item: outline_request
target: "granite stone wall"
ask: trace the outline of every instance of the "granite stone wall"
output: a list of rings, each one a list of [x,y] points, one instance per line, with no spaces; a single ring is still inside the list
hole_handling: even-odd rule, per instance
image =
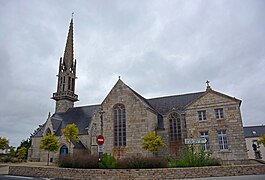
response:
[[[222,94],[216,92],[210,89],[208,89],[206,94],[191,105],[186,109],[186,119],[187,135],[194,138],[196,137],[200,137],[200,132],[204,132],[207,131],[209,135],[210,152],[212,152],[212,157],[220,159],[224,161],[237,161],[244,160],[248,159],[247,155],[247,151],[245,142],[241,116],[240,109],[240,101],[226,96]],[[221,150],[219,146],[218,135],[219,130],[226,131],[227,139],[228,149]],[[217,109],[222,107],[223,111],[224,117],[220,119],[215,118],[215,109]],[[198,111],[206,111],[206,120],[198,120]]]
[[[102,104],[103,110],[105,111],[104,116],[103,134],[105,138],[104,148],[104,152],[113,154],[117,158],[121,158],[127,156],[132,156],[140,154],[144,156],[150,156],[151,154],[146,151],[142,150],[143,137],[151,131],[154,131],[157,126],[157,114],[150,109],[147,104],[130,89],[121,81],[118,81],[117,83],[105,99]],[[114,146],[114,112],[113,107],[117,104],[123,104],[126,110],[126,146]]]
[[[103,169],[71,169],[67,168],[47,167],[38,167],[16,166],[9,166],[9,175],[34,176],[50,178],[63,178],[79,180],[91,179],[107,179],[105,180],[114,179],[120,179],[124,180],[129,179],[137,179],[141,180],[154,179],[178,179],[193,178],[216,177],[230,176],[253,175],[258,175],[265,174],[265,165],[242,165],[238,166],[227,166],[205,167],[183,168],[173,168],[151,169],[138,169],[140,170],[132,169],[109,169],[111,170]]]

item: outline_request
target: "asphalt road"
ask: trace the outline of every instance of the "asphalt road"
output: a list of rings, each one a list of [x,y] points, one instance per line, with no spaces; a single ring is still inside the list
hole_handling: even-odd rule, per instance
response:
[[[0,175],[0,180],[66,180],[64,179],[52,178],[48,178],[32,177],[18,176],[8,175]]]
[[[265,180],[265,175],[250,175],[246,176],[238,176],[220,177],[202,178],[186,179],[187,180]],[[64,179],[48,178],[30,177],[20,176],[4,175],[0,175],[0,180],[23,180],[21,179],[28,180],[62,180]]]
[[[263,175],[253,175],[239,176],[235,176],[219,177],[203,178],[196,178],[192,179],[193,180],[265,180],[265,174]],[[191,179],[185,179],[187,180],[191,180]]]

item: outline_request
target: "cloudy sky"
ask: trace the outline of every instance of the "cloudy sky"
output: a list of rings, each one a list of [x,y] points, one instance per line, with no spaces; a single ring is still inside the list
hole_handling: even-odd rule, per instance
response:
[[[1,95],[0,108],[0,137],[7,137],[10,141],[10,145],[18,146],[21,140],[26,139],[39,125],[44,123],[49,112],[54,113],[54,101],[50,99],[52,93],[56,91],[57,75],[59,59],[63,54],[72,11],[74,14],[74,29],[75,57],[77,61],[77,74],[76,91],[80,100],[75,106],[99,104],[108,93],[120,76],[123,81],[146,98],[187,93],[200,91],[204,91],[206,87],[205,81],[209,79],[211,87],[215,90],[237,98],[243,100],[241,108],[244,125],[260,125],[265,123],[265,16],[265,0],[224,0],[220,1],[208,0],[182,0],[146,0],[94,1],[86,0],[82,1],[48,0],[0,0],[0,91]]]

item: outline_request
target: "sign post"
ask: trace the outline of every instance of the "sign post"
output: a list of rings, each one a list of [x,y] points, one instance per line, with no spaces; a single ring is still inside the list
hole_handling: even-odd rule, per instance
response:
[[[103,145],[105,140],[103,135],[98,135],[97,138],[98,149],[99,157],[99,162],[100,162],[102,157],[103,151]]]
[[[208,141],[207,140],[206,138],[185,138],[185,144],[204,144]]]

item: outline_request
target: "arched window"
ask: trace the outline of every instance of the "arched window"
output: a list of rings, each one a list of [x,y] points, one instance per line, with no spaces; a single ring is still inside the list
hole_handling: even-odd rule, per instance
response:
[[[174,112],[169,115],[169,129],[170,141],[176,141],[181,140],[181,122],[179,114],[175,112]]]
[[[122,104],[118,104],[114,106],[114,146],[126,146],[126,113],[125,106]]]
[[[60,155],[64,155],[68,154],[68,149],[66,145],[63,145],[60,149]]]
[[[47,135],[51,134],[51,132],[50,128],[48,128],[45,133],[45,135]]]

